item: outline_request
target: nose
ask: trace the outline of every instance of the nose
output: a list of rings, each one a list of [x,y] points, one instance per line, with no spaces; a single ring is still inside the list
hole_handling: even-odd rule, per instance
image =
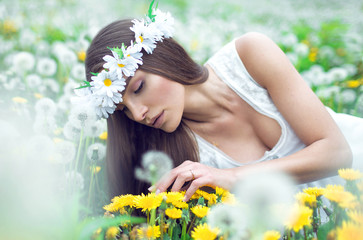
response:
[[[148,112],[148,108],[144,105],[140,105],[142,104],[138,105],[134,105],[128,106],[128,108],[130,111],[132,115],[133,120],[140,122],[144,121],[146,117],[146,113]]]

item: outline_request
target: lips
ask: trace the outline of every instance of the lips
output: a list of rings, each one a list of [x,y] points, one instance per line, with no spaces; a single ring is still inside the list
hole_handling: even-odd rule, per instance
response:
[[[156,128],[160,128],[163,122],[164,111],[162,111],[162,112],[153,118],[151,122],[152,127]]]

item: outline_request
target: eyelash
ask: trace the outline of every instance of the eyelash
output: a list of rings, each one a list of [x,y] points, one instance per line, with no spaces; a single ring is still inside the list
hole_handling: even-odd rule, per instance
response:
[[[142,89],[144,85],[144,83],[142,80],[138,88],[136,88],[138,89],[134,91],[135,94],[139,93]]]

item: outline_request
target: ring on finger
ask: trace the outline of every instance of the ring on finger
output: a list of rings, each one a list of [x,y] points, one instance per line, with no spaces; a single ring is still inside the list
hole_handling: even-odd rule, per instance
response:
[[[195,174],[194,176],[193,170],[189,169],[191,170],[189,170],[192,175],[192,180],[195,180]]]

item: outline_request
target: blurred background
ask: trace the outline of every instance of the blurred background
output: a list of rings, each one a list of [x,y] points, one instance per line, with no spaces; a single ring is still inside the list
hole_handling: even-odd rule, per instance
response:
[[[104,179],[104,162],[107,134],[105,122],[94,118],[89,111],[72,106],[70,102],[74,89],[85,79],[84,68],[85,53],[91,40],[102,27],[113,21],[123,18],[141,18],[147,11],[150,2],[142,0],[46,0],[31,1],[27,0],[1,0],[0,5],[0,198],[0,239],[73,239],[82,227],[81,220],[103,214],[102,206],[111,200],[106,196],[107,188]],[[208,0],[159,0],[159,8],[164,11],[170,11],[175,19],[175,37],[198,63],[202,64],[227,42],[249,31],[261,32],[272,38],[284,51],[300,73],[324,103],[335,111],[363,117],[363,3],[359,0],[340,1],[336,0],[253,0]]]

